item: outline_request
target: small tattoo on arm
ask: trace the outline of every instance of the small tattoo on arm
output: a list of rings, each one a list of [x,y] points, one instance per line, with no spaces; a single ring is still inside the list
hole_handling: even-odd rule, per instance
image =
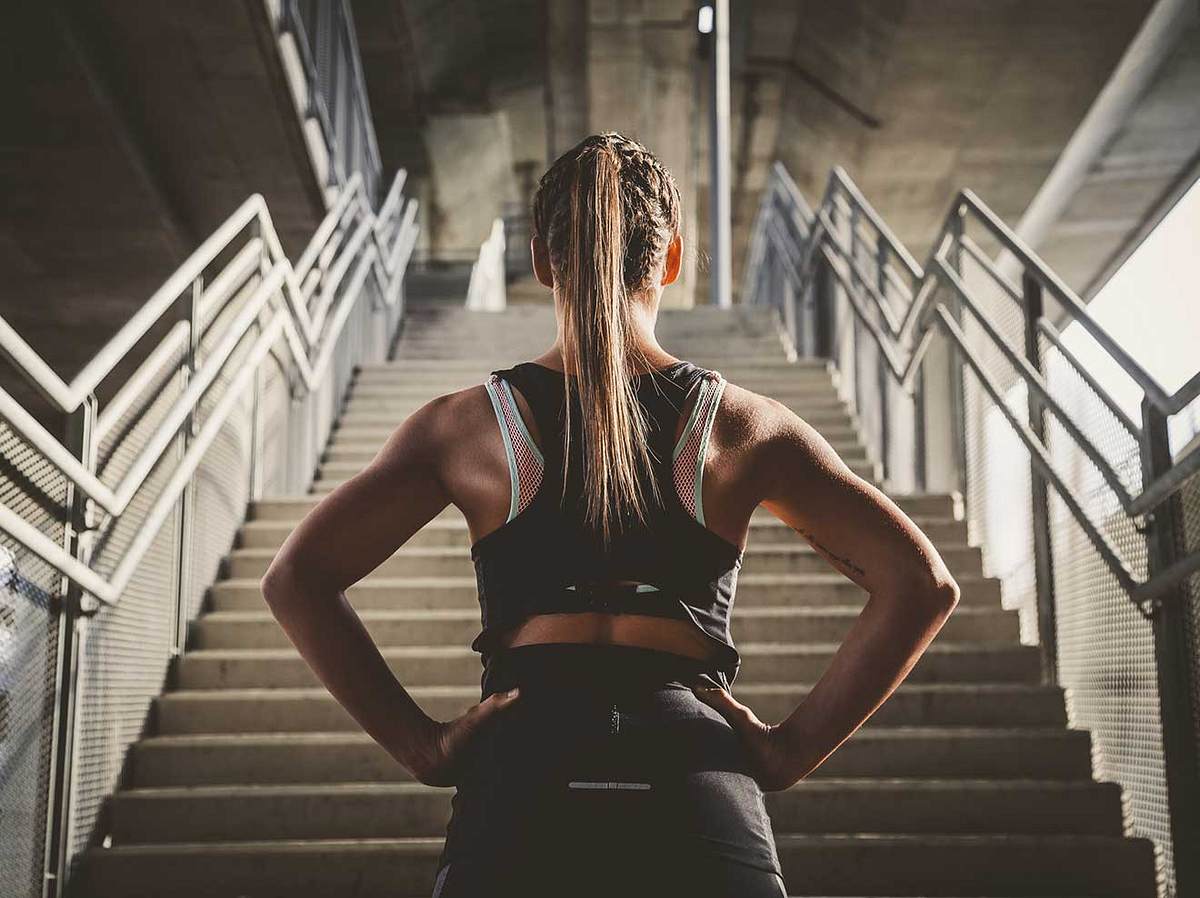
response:
[[[840,570],[848,575],[864,576],[866,571],[849,559],[835,554],[819,542],[807,531],[797,528],[798,532],[808,540],[818,552],[824,556]]]

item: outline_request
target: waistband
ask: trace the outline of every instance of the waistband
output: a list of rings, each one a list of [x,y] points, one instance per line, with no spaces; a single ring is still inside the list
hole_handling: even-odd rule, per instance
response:
[[[517,686],[525,693],[549,694],[567,692],[605,697],[660,688],[688,688],[699,679],[714,683],[710,662],[656,649],[619,644],[571,643],[537,643],[505,648],[494,655],[484,677],[482,697]]]

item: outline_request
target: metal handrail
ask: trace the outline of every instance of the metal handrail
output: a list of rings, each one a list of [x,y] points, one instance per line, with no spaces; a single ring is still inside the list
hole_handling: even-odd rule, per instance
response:
[[[184,262],[68,385],[1,317],[0,350],[20,373],[58,409],[69,414],[78,410],[156,322],[176,306],[180,296],[194,288],[210,265],[248,231],[254,232],[204,291],[191,318],[176,323],[97,416],[97,432],[106,434],[195,334],[198,324],[226,305],[257,275],[262,277],[149,438],[114,488],[104,484],[92,469],[50,433],[8,393],[0,388],[0,417],[97,508],[115,517],[127,509],[183,426],[197,410],[235,350],[256,327],[260,330],[237,374],[208,415],[166,485],[158,492],[142,527],[107,580],[21,518],[12,508],[0,503],[0,528],[101,603],[115,605],[212,441],[279,338],[283,337],[299,375],[293,389],[308,392],[321,388],[337,340],[353,307],[361,300],[366,279],[374,275],[389,308],[399,302],[401,281],[417,235],[417,200],[400,201],[405,174],[400,171],[378,216],[373,213],[359,175],[351,177],[294,268],[284,253],[263,197],[253,195]],[[342,242],[337,229],[357,216],[359,221],[350,239]],[[306,290],[299,282],[310,272],[319,275]],[[318,281],[322,286],[311,314],[309,305]]]
[[[1052,466],[1041,439],[1002,402],[1003,391],[989,375],[964,336],[951,308],[932,299],[941,287],[948,288],[981,325],[989,343],[1007,357],[1017,376],[1069,433],[1131,517],[1148,516],[1200,469],[1200,446],[1194,448],[1131,494],[1118,473],[1049,392],[1040,374],[1003,342],[949,261],[957,250],[966,250],[1007,294],[1020,301],[986,254],[962,235],[964,218],[980,222],[995,241],[1023,264],[1026,276],[1057,298],[1071,320],[1076,321],[1144,392],[1146,403],[1164,417],[1179,411],[1200,396],[1200,373],[1170,395],[1088,312],[1083,301],[970,190],[962,190],[952,202],[924,266],[918,264],[841,168],[832,170],[821,205],[814,210],[804,200],[782,164],[776,163],[753,230],[745,283],[747,301],[764,301],[753,288],[771,240],[784,254],[784,264],[802,295],[813,289],[815,264],[794,265],[794,256],[823,260],[844,289],[850,308],[875,343],[892,378],[909,393],[935,329],[943,333],[974,372],[1031,454],[1031,459],[1063,501],[1104,562],[1139,609],[1174,588],[1200,569],[1199,551],[1140,581],[1105,535],[1094,525]],[[877,258],[884,269],[895,258],[914,285],[913,298],[900,324],[894,321],[878,288],[869,281],[857,263],[857,232],[850,229],[850,247],[839,238],[836,219],[839,201],[872,226],[878,238]],[[1123,430],[1140,442],[1146,435],[1123,412],[1116,413]],[[1118,405],[1089,374],[1084,379],[1110,411]],[[1058,327],[1040,315],[1034,325],[1060,346]],[[880,309],[883,326],[861,305],[864,294]],[[799,219],[790,241],[785,223]],[[1077,371],[1081,368],[1071,356],[1068,361]]]
[[[290,35],[295,54],[303,71],[305,104],[304,115],[315,121],[332,163],[328,172],[330,187],[345,182],[355,173],[362,175],[367,194],[373,201],[383,171],[352,17],[346,0],[327,0],[315,6],[316,22],[311,30],[301,13],[297,0],[264,0],[278,35]],[[335,89],[345,91],[341,96],[325,96],[321,89],[324,74],[328,76]],[[335,116],[333,109],[342,109],[343,115]],[[318,46],[326,48],[329,52],[318,52]],[[320,61],[327,63],[324,72]]]

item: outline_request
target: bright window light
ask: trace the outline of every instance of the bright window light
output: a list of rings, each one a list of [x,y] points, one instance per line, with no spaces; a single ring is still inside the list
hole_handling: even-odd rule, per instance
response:
[[[1088,312],[1169,392],[1173,392],[1196,373],[1200,327],[1194,286],[1200,274],[1200,259],[1195,251],[1200,239],[1200,182],[1192,186],[1088,304]],[[1096,345],[1080,325],[1073,323],[1064,329],[1063,340],[1095,378],[1111,393],[1136,423],[1141,421],[1141,391],[1116,363]],[[1172,449],[1178,452],[1200,429],[1200,403],[1195,403],[1171,419]]]
[[[714,13],[713,6],[706,5],[699,8],[698,15],[698,22],[697,26],[700,33],[707,34],[711,33],[713,29]]]

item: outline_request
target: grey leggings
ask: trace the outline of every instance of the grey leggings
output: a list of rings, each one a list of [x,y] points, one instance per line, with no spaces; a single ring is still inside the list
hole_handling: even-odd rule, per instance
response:
[[[511,648],[493,660],[488,679],[494,691],[519,684],[522,696],[478,733],[467,748],[433,892],[434,898],[492,895],[640,896],[682,894],[704,898],[779,898],[786,894],[762,790],[749,773],[739,737],[717,712],[698,700],[688,688],[698,663],[668,653],[622,646],[554,644]]]

